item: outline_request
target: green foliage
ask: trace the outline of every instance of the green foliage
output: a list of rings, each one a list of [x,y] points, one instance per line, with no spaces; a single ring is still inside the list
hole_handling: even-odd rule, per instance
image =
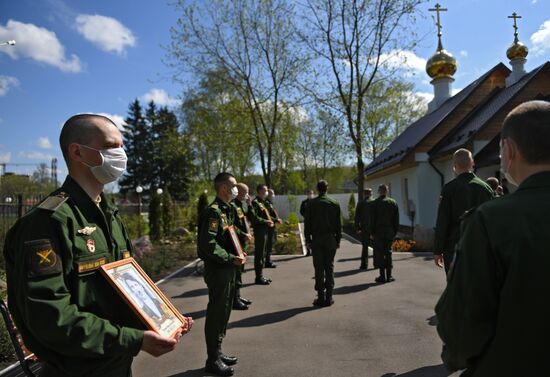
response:
[[[297,254],[301,254],[301,247],[299,237],[296,233],[290,233],[286,236],[281,239],[278,239],[274,246],[274,252],[277,254],[290,255]]]
[[[290,223],[285,223],[278,225],[277,226],[277,233],[283,235],[292,233],[298,231],[298,227],[297,223],[292,223],[288,222]]]
[[[160,240],[163,236],[163,228],[162,205],[162,199],[160,195],[154,193],[151,198],[151,201],[149,207],[149,226],[150,230],[149,234],[152,241],[156,241]]]
[[[148,234],[149,230],[148,224],[145,220],[142,215],[136,214],[122,214],[121,217],[125,227],[131,240],[135,240],[141,236]]]
[[[294,225],[299,223],[299,217],[297,213],[293,212],[291,212],[288,217],[288,221],[289,223]]]
[[[353,193],[350,196],[348,204],[348,211],[349,217],[348,215],[349,221],[354,221],[355,217],[356,205],[355,197]]]
[[[165,237],[171,235],[175,227],[175,216],[174,207],[172,199],[168,190],[164,190],[161,200],[162,200],[162,220],[163,234]]]

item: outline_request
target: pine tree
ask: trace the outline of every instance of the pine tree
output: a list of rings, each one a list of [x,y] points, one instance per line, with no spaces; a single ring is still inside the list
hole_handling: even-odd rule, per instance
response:
[[[128,160],[126,172],[119,182],[120,190],[123,193],[131,192],[139,185],[147,189],[151,187],[151,183],[150,179],[153,172],[153,156],[154,152],[152,146],[153,141],[151,129],[148,125],[143,115],[143,111],[140,102],[136,98],[129,106],[128,115],[125,120],[126,124],[123,134],[125,150],[128,156]]]
[[[162,204],[162,197],[155,192],[152,192],[151,199],[149,207],[149,236],[152,241],[156,241],[160,240],[163,236],[163,227]]]
[[[349,219],[350,221],[354,221],[355,217],[356,205],[355,197],[353,193],[352,193],[349,200],[348,205],[348,211]]]

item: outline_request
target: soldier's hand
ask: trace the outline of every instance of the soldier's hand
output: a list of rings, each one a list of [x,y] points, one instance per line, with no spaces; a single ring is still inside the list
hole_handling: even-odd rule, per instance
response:
[[[273,226],[274,228],[274,224],[273,221],[269,220],[267,223],[268,227],[272,228]]]
[[[443,268],[444,266],[444,261],[443,254],[434,254],[434,261],[436,266],[440,268]]]
[[[179,332],[179,337],[177,333],[175,338],[170,338],[164,337],[155,332],[156,331],[148,330],[144,332],[144,335],[141,350],[145,351],[155,357],[158,357],[164,354],[173,350],[176,346],[181,336],[181,332]]]
[[[252,235],[248,233],[245,235],[245,236],[248,241],[251,241],[252,239]]]
[[[236,256],[233,261],[233,264],[237,266],[240,266],[245,264],[246,260],[246,258],[244,257]]]
[[[186,321],[186,323],[182,326],[182,330],[183,334],[181,335],[184,335],[191,331],[194,321],[192,318],[193,317],[185,317]]]
[[[283,224],[283,220],[282,219],[278,219],[278,223],[281,224]]]

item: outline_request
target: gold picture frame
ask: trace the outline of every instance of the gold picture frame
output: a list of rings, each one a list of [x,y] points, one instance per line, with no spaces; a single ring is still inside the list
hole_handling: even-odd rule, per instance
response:
[[[134,259],[130,257],[122,260],[103,265],[99,268],[101,273],[131,308],[148,329],[155,331],[161,335],[170,338],[174,337],[180,328],[188,326],[187,320],[174,306],[170,301],[154,283]]]
[[[228,231],[232,242],[234,247],[237,252],[237,255],[242,258],[244,258],[245,257],[243,248],[241,244],[235,229],[234,225],[232,225],[228,227]]]

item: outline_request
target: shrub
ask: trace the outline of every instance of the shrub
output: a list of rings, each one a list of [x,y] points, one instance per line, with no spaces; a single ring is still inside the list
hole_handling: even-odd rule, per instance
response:
[[[141,215],[135,214],[122,214],[121,217],[129,236],[131,240],[135,240],[141,236],[148,234],[149,229],[147,223]]]
[[[4,363],[9,362],[15,361],[16,359],[15,355],[15,351],[11,342],[11,339],[8,332],[4,322],[2,319],[0,326],[0,362]],[[6,291],[0,291],[0,298],[4,300],[6,299]],[[4,281],[5,276],[1,277]]]
[[[152,241],[157,241],[161,239],[163,235],[162,217],[161,200],[161,196],[153,192],[149,208],[149,226],[150,230],[149,234]]]
[[[299,223],[299,219],[298,215],[294,212],[291,212],[288,217],[288,222],[291,224],[297,224]]]
[[[198,219],[203,210],[208,206],[208,198],[206,190],[205,192],[201,193],[198,199],[197,208],[196,224],[197,222],[198,224]]]
[[[171,235],[175,227],[175,220],[174,207],[173,203],[172,198],[167,190],[164,190],[162,197],[162,222],[163,232],[162,232],[165,237]]]
[[[277,254],[285,254],[283,255],[297,254],[301,253],[301,249],[299,250],[301,247],[299,239],[297,235],[293,233],[289,233],[288,236],[278,240],[274,246],[274,252]]]
[[[392,244],[392,251],[401,252],[408,252],[415,246],[416,242],[413,240],[395,240]]]

